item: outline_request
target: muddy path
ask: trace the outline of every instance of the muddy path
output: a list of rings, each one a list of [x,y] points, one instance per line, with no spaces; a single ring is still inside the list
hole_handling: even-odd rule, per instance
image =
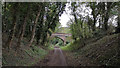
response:
[[[67,66],[66,60],[64,55],[62,51],[59,47],[54,47],[54,50],[48,52],[50,53],[42,60],[35,65],[36,66]]]

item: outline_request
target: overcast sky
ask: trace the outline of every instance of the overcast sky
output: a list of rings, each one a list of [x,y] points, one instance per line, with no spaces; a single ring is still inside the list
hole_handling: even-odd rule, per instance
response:
[[[68,15],[64,12],[61,16],[60,18],[60,22],[62,26],[62,27],[66,27],[67,25],[68,20],[69,21]]]
[[[62,27],[67,27],[67,23],[70,19],[71,18],[73,17],[70,15],[71,9],[70,11],[68,7],[71,5],[67,3],[65,8],[66,12],[64,11],[60,18],[59,17],[60,21],[59,22],[61,23]],[[66,13],[67,11],[67,15]]]

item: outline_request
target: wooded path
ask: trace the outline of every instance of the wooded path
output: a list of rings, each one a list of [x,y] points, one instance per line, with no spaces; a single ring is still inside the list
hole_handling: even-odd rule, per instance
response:
[[[66,60],[62,50],[58,47],[56,47],[55,45],[54,50],[49,51],[48,55],[46,57],[45,56],[43,60],[41,60],[36,64],[33,66],[67,66]]]
[[[65,58],[61,49],[57,47],[54,48],[54,53],[51,57],[50,61],[48,62],[48,66],[67,66],[67,64]]]

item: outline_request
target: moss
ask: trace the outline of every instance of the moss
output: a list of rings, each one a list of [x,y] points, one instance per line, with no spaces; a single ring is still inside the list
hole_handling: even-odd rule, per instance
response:
[[[48,45],[48,50],[53,50],[54,48],[53,44],[52,46],[51,44],[49,47]]]

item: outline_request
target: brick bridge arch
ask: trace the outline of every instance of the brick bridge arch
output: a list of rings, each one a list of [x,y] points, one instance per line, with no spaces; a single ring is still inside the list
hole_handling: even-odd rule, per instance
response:
[[[71,36],[71,34],[69,33],[54,33],[50,36],[53,37],[57,37],[61,38],[64,42],[65,45],[66,43],[66,37]]]

